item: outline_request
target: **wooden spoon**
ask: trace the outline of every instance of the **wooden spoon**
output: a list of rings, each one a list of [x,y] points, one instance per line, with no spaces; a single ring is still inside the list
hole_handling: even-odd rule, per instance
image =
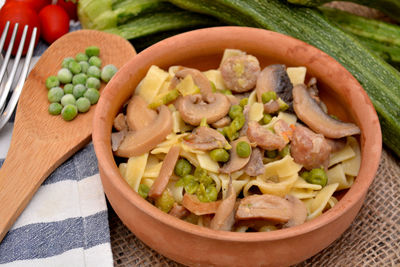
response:
[[[5,161],[0,171],[0,242],[26,206],[36,191],[45,179],[62,163],[81,148],[90,142],[91,138],[93,116],[96,105],[92,106],[87,113],[80,114],[73,120],[69,122],[64,121],[61,116],[52,116],[48,112],[47,90],[45,86],[45,81],[48,76],[56,75],[61,66],[62,60],[66,57],[73,57],[80,52],[84,52],[86,47],[96,44],[100,49],[100,57],[104,65],[113,63],[117,68],[121,67],[137,53],[129,42],[119,36],[98,31],[86,30],[81,30],[72,32],[60,38],[46,50],[30,73],[23,88],[18,105],[10,147]],[[101,90],[106,85],[102,84]]]

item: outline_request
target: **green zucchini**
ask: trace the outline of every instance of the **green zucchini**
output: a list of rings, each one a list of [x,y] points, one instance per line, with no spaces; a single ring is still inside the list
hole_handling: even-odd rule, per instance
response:
[[[118,27],[106,29],[103,31],[119,35],[126,39],[132,39],[142,37],[148,35],[165,31],[174,30],[191,27],[194,28],[220,25],[219,21],[212,17],[207,16],[182,10],[183,11],[150,13],[139,16]]]
[[[370,19],[355,15],[347,12],[332,8],[320,7],[319,9],[323,12],[324,16],[328,18],[333,23],[334,23],[343,30],[357,37],[360,42],[375,52],[392,65],[396,66],[400,66],[400,26],[372,19]]]
[[[400,1],[398,0],[345,0],[343,1],[351,2],[377,9],[381,11],[392,18],[393,19],[397,21],[400,21]],[[335,0],[286,0],[289,2],[293,4],[301,5],[305,6],[314,7],[322,5],[326,3],[334,1]]]
[[[221,20],[234,25],[239,19],[229,13],[239,13],[241,17],[251,20],[253,25],[257,24],[261,27],[295,37],[308,43],[320,49],[336,59],[360,82],[370,97],[379,116],[383,134],[383,142],[400,157],[400,119],[400,73],[387,63],[364,46],[352,36],[344,32],[328,21],[319,11],[310,8],[296,7],[277,0],[256,0],[252,1],[236,0],[170,0],[172,3],[195,12],[199,12],[215,16]],[[216,5],[224,7],[224,13],[215,12]]]

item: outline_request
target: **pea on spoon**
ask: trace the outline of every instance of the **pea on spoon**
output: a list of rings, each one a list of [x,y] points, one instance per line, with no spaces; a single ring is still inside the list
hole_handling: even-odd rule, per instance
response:
[[[96,104],[86,113],[82,114],[73,120],[66,122],[59,116],[50,115],[48,109],[47,90],[44,83],[47,77],[56,75],[55,71],[60,70],[62,61],[65,57],[79,53],[89,46],[99,46],[102,60],[105,64],[114,64],[118,69],[137,53],[129,42],[119,36],[98,31],[86,30],[80,30],[66,35],[57,40],[46,50],[28,76],[19,100],[10,147],[4,163],[0,170],[0,242],[29,202],[32,197],[42,183],[57,167],[81,148],[90,142],[92,130],[92,122]],[[101,84],[100,93],[105,85]]]

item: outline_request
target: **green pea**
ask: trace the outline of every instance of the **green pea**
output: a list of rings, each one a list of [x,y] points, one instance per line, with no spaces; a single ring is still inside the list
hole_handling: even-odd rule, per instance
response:
[[[71,94],[65,94],[61,99],[61,104],[64,106],[68,105],[66,104],[71,104],[75,105],[76,104],[76,100],[74,96]]]
[[[89,67],[90,67],[89,63],[85,61],[83,61],[79,62],[79,63],[81,67],[81,72],[83,73],[87,73]]]
[[[220,148],[219,149],[215,149],[211,151],[210,150],[209,156],[210,154],[211,159],[217,162],[226,162],[228,161],[230,156],[228,152],[224,149]]]
[[[300,177],[301,177],[306,180],[307,180],[307,179],[310,174],[311,173],[307,171],[303,171],[300,175]]]
[[[213,185],[209,185],[207,186],[203,184],[200,184],[197,189],[196,194],[198,198],[201,202],[209,202],[214,201],[217,199],[218,193],[215,186]]]
[[[238,156],[242,158],[246,158],[250,156],[251,152],[251,149],[250,144],[244,141],[240,141],[236,146],[236,152]]]
[[[248,98],[244,98],[240,100],[239,105],[244,108],[244,105],[245,107],[248,103]]]
[[[78,53],[75,58],[76,61],[78,62],[85,61],[87,62],[89,58],[85,53]]]
[[[73,90],[73,94],[75,97],[77,99],[83,96],[87,89],[83,84],[78,84],[74,86]]]
[[[88,79],[87,77],[86,83],[86,87],[89,88],[99,89],[101,84],[100,80],[97,78],[93,77],[89,77]]]
[[[230,127],[234,128],[233,129],[233,130],[238,131],[243,127],[245,122],[245,118],[243,114],[241,112],[241,115],[239,115],[233,119],[233,121],[231,123]]]
[[[327,184],[328,178],[326,173],[323,168],[315,168],[310,171],[308,177],[307,175],[305,179],[308,183],[317,184],[323,186],[324,186]]]
[[[172,208],[175,201],[172,195],[169,191],[170,190],[164,190],[164,191],[161,196],[156,199],[155,202],[155,206],[164,212],[168,213]]]
[[[243,114],[243,108],[239,105],[232,105],[230,108],[229,113],[228,113],[230,118],[233,120],[237,117]]]
[[[61,114],[64,120],[69,121],[73,120],[77,115],[78,113],[77,107],[75,105],[69,104],[65,106],[64,106],[63,110],[62,108]]]
[[[60,84],[60,83],[57,77],[55,76],[49,76],[46,80],[46,85],[47,89],[50,89],[54,87],[58,87]]]
[[[97,103],[99,99],[100,95],[99,91],[93,88],[88,88],[84,94],[84,98],[85,97],[89,100],[92,105]]]
[[[183,177],[191,173],[192,171],[192,167],[191,163],[187,160],[183,158],[182,158],[178,160],[175,166],[174,173],[175,171],[175,174],[181,177]]]
[[[208,195],[207,197],[205,186],[202,184],[200,184],[197,189],[196,194],[198,199],[202,202],[209,202]]]
[[[209,176],[208,175],[200,177],[199,182],[204,185],[207,186],[211,184],[214,184],[214,180]]]
[[[216,201],[218,196],[218,192],[215,186],[216,185],[208,185],[206,188],[206,194],[208,198],[209,201],[211,202]]]
[[[90,46],[86,48],[85,51],[86,55],[89,57],[95,56],[99,56],[100,51],[99,47],[95,46]]]
[[[218,90],[219,92],[225,95],[232,95],[232,92],[229,90]]]
[[[289,145],[286,145],[283,149],[278,152],[279,154],[279,156],[284,157],[290,154],[290,149]]]
[[[80,84],[85,85],[87,80],[87,75],[83,73],[79,73],[79,74],[74,75],[72,79],[72,84],[75,85]]]
[[[64,88],[64,94],[72,94],[73,92],[74,85],[70,83],[66,84],[65,83],[63,90]]]
[[[80,113],[84,113],[88,111],[89,110],[91,105],[89,99],[88,99],[85,97],[80,97],[76,102],[76,104],[77,108]]]
[[[77,74],[81,72],[81,66],[78,62],[74,61],[70,61],[68,65],[68,69],[74,74]]]
[[[89,66],[89,67],[86,72],[89,77],[91,77],[100,78],[101,76],[101,72],[100,68],[99,68],[96,66]]]
[[[60,114],[62,109],[62,105],[60,103],[56,102],[50,104],[48,110],[51,115],[58,115]]]
[[[145,184],[140,184],[138,190],[138,194],[145,199],[148,197],[148,192],[149,194],[150,187]]]
[[[114,65],[110,64],[105,66],[104,67],[101,72],[101,79],[105,82],[109,82],[114,75],[117,71],[118,70]]]
[[[63,97],[64,93],[63,89],[59,87],[52,87],[48,92],[48,100],[50,103],[59,102],[60,102],[62,97]]]
[[[239,133],[237,131],[234,127],[230,127],[232,126],[232,124],[229,126],[227,126],[223,128],[224,135],[231,141],[232,141],[239,137]]]
[[[75,59],[71,57],[66,57],[68,58],[64,58],[62,64],[62,68],[67,68],[69,67],[69,63],[73,61],[75,61]]]
[[[72,80],[72,74],[70,70],[66,68],[63,68],[59,70],[57,74],[57,77],[60,82],[66,84],[71,82]]]
[[[276,92],[274,91],[269,91],[262,94],[262,101],[264,104],[270,102],[272,100],[276,100],[277,98]]]
[[[269,114],[264,114],[263,119],[263,124],[267,124],[272,120],[272,116]]]
[[[201,178],[207,176],[207,171],[204,169],[200,167],[196,167],[195,171],[194,172],[194,176],[197,181],[200,181]]]
[[[194,194],[196,192],[199,185],[199,184],[195,179],[193,175],[187,175],[183,177],[184,181],[184,187],[186,192],[190,194]]]
[[[102,63],[101,59],[99,57],[95,56],[91,56],[88,61],[89,65],[96,66],[100,68]]]
[[[277,150],[266,150],[266,152],[265,152],[267,157],[270,158],[276,158],[278,154]]]

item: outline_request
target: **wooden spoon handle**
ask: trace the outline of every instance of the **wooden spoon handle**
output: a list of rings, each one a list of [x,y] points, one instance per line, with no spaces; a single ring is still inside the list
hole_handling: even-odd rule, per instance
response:
[[[12,143],[4,163],[0,170],[0,241],[2,240],[15,221],[25,208],[38,188],[43,182],[56,168],[73,154],[90,141],[91,135],[89,134],[81,143],[67,151],[56,145],[50,145],[41,141],[35,140],[27,136],[23,142]]]

